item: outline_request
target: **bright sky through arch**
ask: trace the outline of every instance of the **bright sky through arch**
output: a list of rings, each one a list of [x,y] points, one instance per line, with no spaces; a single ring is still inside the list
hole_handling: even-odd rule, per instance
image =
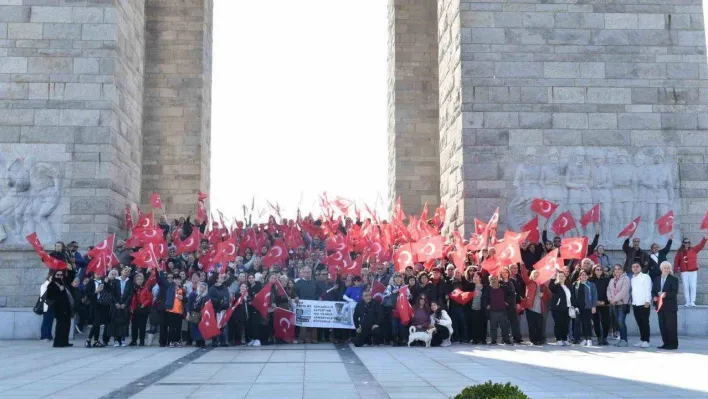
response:
[[[265,1],[215,0],[214,16],[211,187],[212,214],[218,209],[228,216],[243,217],[242,206],[256,197],[256,209],[267,210],[266,200],[279,203],[288,216],[293,216],[299,204],[304,213],[318,212],[317,195],[326,190],[330,197],[338,195],[372,206],[379,197],[379,211],[387,209],[387,4],[381,1],[344,2],[327,0],[290,1],[286,0]]]

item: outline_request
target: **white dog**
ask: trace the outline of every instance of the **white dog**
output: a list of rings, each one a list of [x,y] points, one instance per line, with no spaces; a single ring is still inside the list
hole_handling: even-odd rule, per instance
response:
[[[408,346],[409,348],[412,342],[419,341],[424,342],[426,348],[429,348],[431,343],[432,337],[432,330],[424,331],[416,331],[416,328],[412,325],[409,329],[409,337]]]

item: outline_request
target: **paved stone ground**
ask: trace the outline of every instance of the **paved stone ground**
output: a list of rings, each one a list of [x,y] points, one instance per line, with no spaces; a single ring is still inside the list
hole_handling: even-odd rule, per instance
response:
[[[0,341],[0,398],[207,398],[211,399],[226,398],[443,398],[453,396],[466,386],[489,380],[516,384],[532,398],[708,398],[708,380],[705,376],[705,366],[708,362],[708,338],[682,338],[680,351],[665,353],[654,349],[644,350],[608,348],[502,347],[475,347],[468,345],[456,345],[446,348],[357,348],[327,344],[311,345],[291,345],[255,348],[222,348],[211,350],[149,348],[53,349],[45,343],[34,341]]]

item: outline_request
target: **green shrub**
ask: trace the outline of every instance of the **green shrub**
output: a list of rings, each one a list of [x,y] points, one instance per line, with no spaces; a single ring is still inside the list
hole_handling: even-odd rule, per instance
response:
[[[466,388],[459,394],[454,399],[531,399],[526,395],[517,387],[508,383],[504,384],[496,383],[489,381],[483,384],[471,386]]]

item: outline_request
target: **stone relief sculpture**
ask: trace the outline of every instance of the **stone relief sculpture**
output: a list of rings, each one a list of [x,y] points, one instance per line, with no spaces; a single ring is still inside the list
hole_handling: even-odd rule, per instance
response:
[[[578,231],[569,234],[593,235],[596,230],[590,226],[584,230],[580,226],[580,218],[596,204],[601,204],[601,218],[598,228],[606,247],[617,249],[621,247],[622,240],[616,238],[620,231],[634,218],[641,215],[642,219],[636,234],[643,242],[643,247],[648,247],[653,241],[663,245],[667,239],[659,234],[655,225],[656,220],[672,209],[675,215],[674,236],[680,238],[680,203],[677,193],[678,179],[677,166],[673,155],[667,156],[662,148],[640,149],[634,155],[623,149],[601,147],[593,148],[572,147],[561,149],[553,147],[544,147],[545,157],[541,157],[540,166],[534,149],[526,149],[522,164],[511,165],[513,172],[513,190],[509,195],[507,222],[509,228],[518,230],[535,215],[530,210],[530,204],[533,198],[543,198],[559,204],[557,214],[569,209],[578,226]],[[549,227],[554,220],[548,220]]]
[[[61,174],[57,169],[46,163],[38,162],[32,157],[18,157],[7,166],[5,157],[0,156],[0,179],[2,190],[0,194],[0,242],[7,244],[25,244],[25,236],[35,231],[43,241],[55,241],[56,237],[49,219],[59,203],[61,190]]]

